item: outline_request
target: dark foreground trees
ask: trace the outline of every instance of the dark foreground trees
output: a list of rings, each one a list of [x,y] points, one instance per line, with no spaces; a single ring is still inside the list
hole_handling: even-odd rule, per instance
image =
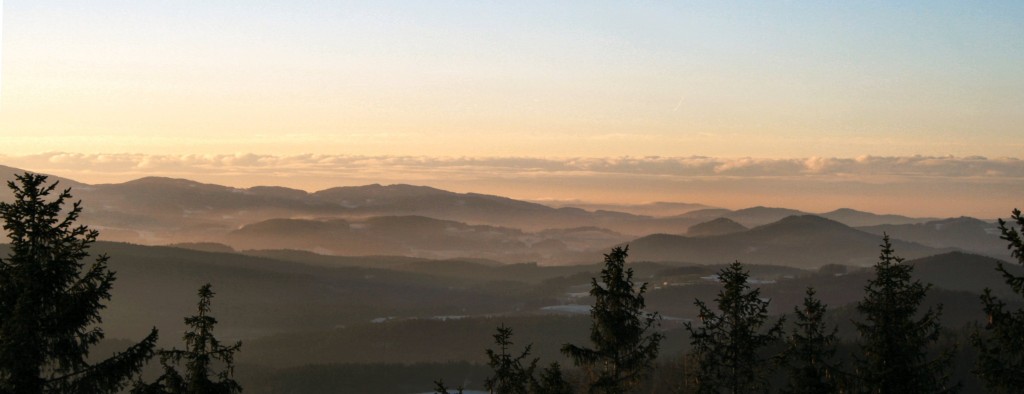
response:
[[[552,362],[549,366],[545,368],[541,371],[539,379],[534,380],[531,384],[531,390],[532,394],[572,394],[575,392],[573,387],[564,377],[560,364],[556,362]]]
[[[538,359],[526,361],[530,353],[531,345],[527,345],[517,357],[512,355],[510,348],[513,344],[512,339],[512,328],[502,325],[497,328],[497,332],[494,336],[498,350],[487,349],[486,353],[489,359],[488,364],[495,373],[485,381],[485,387],[489,392],[497,394],[528,394],[530,388],[534,381],[534,371],[537,365]]]
[[[770,324],[767,314],[768,301],[761,298],[759,289],[751,289],[748,282],[749,274],[739,262],[735,262],[719,272],[719,281],[724,285],[715,300],[718,312],[714,311],[699,299],[694,302],[699,309],[700,327],[688,322],[684,326],[690,333],[692,354],[697,364],[696,379],[697,391],[701,393],[741,393],[763,391],[767,390],[767,368],[770,358],[763,354],[764,349],[781,338],[783,319]]]
[[[856,306],[864,321],[854,322],[861,337],[861,354],[856,363],[857,386],[865,393],[934,393],[957,391],[958,385],[949,384],[949,369],[953,354],[952,348],[935,358],[929,358],[928,349],[939,340],[940,328],[941,304],[938,309],[929,308],[919,315],[919,310],[930,286],[912,279],[913,266],[903,263],[903,259],[895,255],[889,237],[885,234],[879,261],[874,265],[875,277],[867,282],[865,298]]]
[[[990,390],[1001,392],[1015,392],[1024,387],[1024,309],[1008,310],[1005,302],[998,299],[992,295],[990,289],[985,289],[982,298],[983,305],[987,320],[984,332],[976,332],[972,337],[972,341],[979,351],[979,359],[976,373],[983,379]],[[1014,209],[1011,218],[1013,222],[1008,225],[1003,219],[999,219],[999,227],[1001,231],[1001,238],[1007,241],[1012,257],[1016,259],[1018,264],[1024,265],[1024,241],[1021,236],[1024,231],[1024,219],[1020,210]],[[1012,275],[1000,261],[997,268],[1007,284],[1019,298],[1024,298],[1024,276]]]
[[[557,362],[551,364],[541,372],[540,380],[535,375],[539,358],[528,359],[532,345],[527,345],[516,357],[512,352],[512,328],[502,325],[497,328],[497,332],[493,336],[498,349],[487,349],[488,365],[493,370],[493,375],[485,380],[485,388],[490,392],[496,394],[571,394],[573,390],[572,386],[564,379],[560,366]]]
[[[464,390],[461,386],[451,391],[448,386],[444,383],[443,379],[434,382],[435,386],[434,390],[435,394],[462,394]]]
[[[57,182],[47,185],[47,176],[24,173],[8,184],[14,195],[13,203],[0,203],[0,214],[11,246],[11,254],[0,260],[0,392],[13,393],[59,392],[64,393],[109,393],[119,391],[139,372],[143,364],[152,356],[157,334],[155,329],[142,341],[108,359],[91,365],[86,359],[90,348],[104,338],[99,312],[110,298],[109,292],[115,279],[114,273],[107,268],[107,256],[102,255],[87,266],[83,261],[89,257],[88,249],[98,236],[97,231],[75,224],[81,211],[80,201],[67,208],[64,203],[72,197],[69,189],[56,193]]]
[[[592,376],[589,391],[593,393],[623,393],[629,391],[647,375],[657,354],[663,334],[652,332],[660,318],[656,313],[646,313],[645,306],[646,283],[636,287],[633,282],[633,270],[625,268],[625,259],[628,254],[628,247],[615,247],[610,253],[605,255],[605,266],[601,272],[601,282],[593,278],[590,294],[596,299],[591,311],[592,322],[590,339],[593,347],[587,347],[567,344],[562,347],[562,352],[571,358],[576,365],[584,367]]]
[[[240,349],[241,341],[225,347],[213,336],[213,329],[217,322],[215,318],[209,315],[211,301],[214,294],[209,283],[199,289],[198,315],[185,318],[185,322],[191,329],[184,334],[185,348],[159,351],[164,373],[152,384],[137,383],[131,392],[138,394],[232,394],[241,392],[241,387],[233,378],[233,363],[234,353]],[[177,368],[184,362],[185,371],[182,375]]]
[[[816,296],[813,288],[808,288],[802,306],[794,308],[795,326],[787,338],[787,347],[784,358],[789,380],[783,392],[790,393],[820,394],[840,392],[841,373],[834,361],[838,342],[836,327],[829,328],[826,324],[825,317],[827,307]]]

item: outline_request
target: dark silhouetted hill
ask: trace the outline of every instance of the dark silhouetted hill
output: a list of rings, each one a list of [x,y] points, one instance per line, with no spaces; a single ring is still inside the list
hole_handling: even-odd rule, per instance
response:
[[[756,227],[744,232],[708,237],[694,237],[660,234],[639,238],[630,243],[632,255],[635,259],[659,261],[680,261],[702,263],[718,263],[735,260],[751,264],[774,264],[805,268],[814,268],[829,264],[864,266],[873,263],[882,237],[849,227],[838,222],[812,215],[789,216],[774,223]],[[899,254],[908,258],[922,257],[942,252],[942,250],[895,239],[893,243]]]
[[[221,253],[236,253],[235,249],[225,244],[212,242],[194,242],[192,243],[179,243],[167,245],[167,246],[172,247],[206,252]]]
[[[775,208],[758,206],[734,211],[723,209],[714,209],[696,210],[679,216],[686,218],[702,221],[707,221],[717,218],[727,218],[749,227],[762,225],[774,222],[789,216],[807,215],[808,213],[796,210],[783,208]],[[816,215],[842,223],[848,226],[855,227],[885,224],[899,224],[920,223],[930,219],[913,218],[897,215],[882,215],[846,208],[842,208],[833,211]]]
[[[605,204],[581,202],[537,202],[547,205],[559,208],[566,207],[578,208],[593,211],[606,211],[621,212],[639,216],[662,217],[667,217],[681,215],[689,212],[714,208],[707,205],[694,203],[668,202],[657,202],[642,204]]]
[[[148,177],[122,183],[90,185],[64,179],[62,185],[73,187],[74,197],[84,201],[83,222],[101,231],[101,239],[152,245],[161,244],[221,242],[236,248],[301,249],[323,253],[364,255],[369,254],[400,254],[433,258],[478,257],[510,262],[536,261],[547,264],[566,264],[588,261],[587,255],[614,245],[650,234],[686,234],[692,226],[722,218],[750,227],[768,224],[802,212],[786,208],[754,207],[734,211],[714,208],[698,209],[700,204],[662,203],[639,205],[636,212],[685,211],[682,215],[658,217],[601,209],[590,211],[576,207],[555,207],[486,194],[452,192],[430,187],[398,184],[339,187],[312,193],[288,188],[268,186],[236,188],[163,177]],[[1000,257],[1000,243],[965,225],[940,223],[932,228],[871,228],[869,232],[891,230],[897,237],[939,248],[951,246]],[[913,220],[895,215],[878,215],[846,209],[824,214],[846,224]],[[727,254],[717,256],[716,261],[738,253],[732,249],[723,249]],[[704,236],[732,231],[720,229],[709,233],[693,232]],[[3,166],[11,175],[21,170]]]
[[[1012,273],[1019,276],[1024,274],[1024,268],[1016,264],[1005,263],[1006,260],[960,252],[952,252],[918,259],[909,262],[915,265],[915,276],[925,282],[932,283],[939,287],[951,290],[968,292],[980,294],[982,289],[990,288],[997,297],[1009,297],[1014,296],[1001,275],[996,269],[998,262],[1003,261],[1006,268]]]
[[[750,227],[758,226],[778,221],[791,216],[807,215],[807,212],[784,208],[756,206],[756,207],[747,208],[734,211],[724,216],[745,226]]]
[[[846,208],[841,208],[836,210],[820,214],[820,216],[845,224],[852,227],[872,226],[886,224],[892,224],[897,225],[904,224],[921,223],[930,219],[914,218],[899,215],[883,214],[883,215]]]
[[[480,225],[473,226],[458,222],[418,216],[383,216],[354,221],[340,219],[322,220],[292,219],[273,219],[244,226],[228,234],[224,241],[238,249],[303,249],[325,254],[348,255],[400,255],[436,258],[469,257],[497,258],[503,261],[535,261],[539,256],[531,254],[525,240],[526,234],[517,229]]]
[[[722,235],[742,232],[748,230],[746,227],[732,220],[723,217],[704,222],[691,226],[688,230],[686,235],[692,237],[698,237]]]
[[[999,258],[1008,258],[1009,254],[1006,248],[1006,242],[1000,239],[1000,233],[996,223],[968,217],[962,217],[942,220],[929,221],[924,223],[895,225],[882,225],[859,228],[864,231],[875,234],[887,233],[892,237],[915,242],[934,247],[953,247],[966,251],[983,254]]]
[[[733,212],[732,210],[721,208],[709,208],[707,209],[700,209],[675,216],[675,218],[687,220],[691,221],[694,224],[704,222],[723,217],[725,217]]]
[[[488,285],[490,279],[469,280],[464,277],[438,275],[427,269],[429,261],[419,260],[423,267],[419,273],[411,270],[372,268],[378,259],[388,262],[388,258],[364,257],[362,262],[348,266],[317,265],[235,253],[216,253],[169,247],[132,245],[121,243],[97,242],[90,252],[94,255],[105,253],[111,256],[108,266],[118,274],[111,293],[113,297],[103,312],[103,327],[109,338],[134,338],[155,325],[164,333],[183,332],[182,317],[194,312],[194,290],[208,281],[217,289],[217,306],[218,330],[226,338],[250,338],[282,332],[327,329],[371,320],[383,316],[426,317],[438,315],[478,315],[511,311],[526,305],[542,305],[553,301],[518,289],[526,285],[512,277],[503,278],[501,287]],[[477,261],[463,262],[439,262],[442,266],[479,265]],[[7,256],[7,245],[0,245],[0,255]],[[176,335],[161,336],[173,344]]]
[[[13,196],[9,188],[7,188],[7,183],[15,180],[15,174],[20,175],[26,172],[26,170],[8,166],[0,165],[0,201],[9,202],[12,200]],[[49,174],[43,174],[48,176],[50,181],[59,181],[61,189],[71,187],[77,190],[89,186],[77,181]]]

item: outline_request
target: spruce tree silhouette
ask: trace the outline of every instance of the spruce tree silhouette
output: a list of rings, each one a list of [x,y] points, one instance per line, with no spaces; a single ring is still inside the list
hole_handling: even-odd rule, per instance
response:
[[[527,345],[518,356],[513,356],[510,352],[510,347],[514,344],[511,340],[512,334],[512,328],[502,325],[497,328],[497,333],[493,335],[498,350],[487,349],[488,363],[495,374],[485,380],[485,388],[492,393],[499,394],[528,394],[530,388],[534,383],[534,372],[538,362],[536,358],[524,364],[525,359],[529,356],[532,345]]]
[[[461,386],[453,391],[448,391],[450,390],[444,382],[443,379],[434,382],[435,386],[434,390],[435,394],[462,394],[464,390]]]
[[[979,360],[975,372],[983,379],[990,390],[1001,392],[1014,392],[1024,387],[1024,321],[1024,309],[1008,310],[1006,303],[991,294],[991,290],[986,288],[981,298],[987,318],[984,332],[976,331],[972,336],[972,342],[979,351]],[[1024,231],[1024,219],[1019,209],[1013,209],[1011,217],[1013,222],[1009,224],[1002,219],[998,220],[1002,239],[1008,241],[1008,248],[1018,264],[1024,265],[1024,241],[1021,236]],[[1010,288],[1018,297],[1018,303],[1024,296],[1024,276],[1016,276],[1009,272],[1002,262],[998,262],[997,268]]]
[[[595,304],[591,309],[592,323],[590,339],[594,348],[565,344],[561,351],[571,358],[577,365],[587,368],[593,375],[589,391],[593,393],[624,393],[636,386],[650,371],[663,335],[652,331],[660,321],[658,313],[646,313],[644,295],[647,283],[635,287],[632,279],[634,274],[632,268],[625,268],[625,259],[628,254],[628,247],[614,247],[610,253],[605,255],[605,266],[601,273],[601,283],[593,277],[590,294],[595,298]]]
[[[826,327],[825,315],[828,307],[818,299],[813,288],[808,288],[802,306],[794,307],[795,323],[793,330],[786,339],[788,347],[784,355],[784,360],[790,380],[782,392],[787,393],[815,394],[838,393],[843,388],[840,384],[842,374],[838,366],[833,360],[836,353],[838,340],[837,336],[838,328],[833,326],[831,330]]]
[[[116,275],[107,268],[108,256],[101,255],[87,267],[82,261],[89,257],[89,248],[96,240],[98,232],[76,222],[82,210],[81,202],[74,202],[69,210],[64,204],[71,198],[70,188],[64,190],[51,199],[59,183],[47,184],[47,176],[25,173],[7,184],[13,193],[13,203],[0,203],[0,214],[10,242],[11,254],[0,260],[0,393],[113,393],[125,387],[153,354],[157,333],[155,329],[143,340],[110,358],[94,364],[87,363],[88,349],[104,338],[99,313],[108,299]]]
[[[559,363],[554,362],[542,370],[539,379],[534,380],[531,386],[531,394],[573,394],[575,391],[572,385],[564,377]]]
[[[164,372],[154,383],[148,384],[138,382],[131,392],[138,394],[232,394],[242,392],[241,386],[233,379],[233,363],[234,353],[240,350],[241,341],[225,347],[213,336],[213,329],[217,322],[215,318],[209,315],[212,298],[214,294],[209,283],[199,288],[198,314],[185,318],[185,323],[191,328],[183,336],[186,346],[184,350],[172,349],[159,351]],[[183,362],[185,367],[184,376],[175,368]],[[216,366],[220,368],[214,380],[211,376]]]
[[[913,267],[895,254],[887,233],[883,238],[879,260],[874,267],[875,277],[868,280],[865,297],[856,306],[864,320],[854,322],[861,337],[861,356],[856,361],[857,386],[864,393],[933,393],[958,391],[959,384],[949,384],[950,366],[954,353],[951,348],[938,357],[929,359],[928,348],[939,340],[940,328],[941,304],[937,309],[929,308],[919,315],[921,304],[931,286],[912,279]]]
[[[765,347],[781,339],[783,319],[769,325],[767,314],[768,301],[761,298],[759,289],[751,289],[748,280],[749,274],[738,260],[720,271],[718,277],[723,286],[715,300],[719,312],[714,311],[699,299],[694,302],[699,310],[700,326],[696,327],[690,322],[685,323],[685,327],[690,334],[693,355],[697,364],[696,379],[698,393],[728,393],[735,394],[767,390],[767,374],[768,358],[761,354]]]

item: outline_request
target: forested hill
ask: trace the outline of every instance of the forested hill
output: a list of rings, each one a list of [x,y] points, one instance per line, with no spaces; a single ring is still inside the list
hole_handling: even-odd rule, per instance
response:
[[[633,242],[638,258],[707,264],[737,259],[769,264],[793,264],[805,268],[829,263],[870,264],[871,260],[861,257],[867,244],[864,234],[802,218],[809,214],[795,209],[757,206],[734,211],[693,203],[654,203],[633,205],[565,204],[554,206],[477,193],[457,193],[420,185],[375,185],[336,187],[316,192],[270,186],[243,188],[206,184],[190,180],[150,177],[114,184],[90,184],[60,178],[62,187],[71,187],[75,198],[86,201],[82,222],[102,232],[102,239],[148,245],[222,243],[234,249],[299,249],[328,255],[401,255],[431,259],[482,258],[508,263],[538,262],[547,265],[586,263],[612,246]],[[956,217],[956,219],[908,218],[900,215],[877,214],[844,208],[815,215],[876,236],[887,232],[910,258],[954,249],[1000,257],[1004,254],[992,221]],[[817,263],[795,250],[784,240],[804,233],[813,252],[836,251],[820,256]],[[1,178],[9,179],[21,170],[7,167]],[[0,200],[10,199],[7,190],[0,192]],[[709,228],[709,223],[718,223],[720,228]]]
[[[134,337],[150,326],[181,327],[181,317],[193,308],[190,296],[201,283],[212,282],[218,287],[223,332],[231,337],[250,338],[290,331],[321,330],[369,322],[377,318],[432,318],[440,316],[493,316],[546,313],[544,307],[565,304],[587,304],[587,297],[577,298],[600,268],[598,263],[574,266],[542,266],[534,264],[503,264],[482,260],[436,260],[401,257],[337,257],[298,251],[265,251],[252,254],[209,252],[178,248],[99,242],[92,250],[93,254],[105,253],[111,256],[110,267],[118,273],[112,301],[105,313],[104,327],[111,337]],[[869,272],[859,267],[835,266],[806,270],[778,266],[749,264],[753,276],[776,301],[771,308],[781,314],[796,303],[803,288],[812,286],[831,289],[823,295],[828,303],[837,306],[852,303],[862,295],[863,282]],[[722,265],[632,262],[639,278],[651,284],[650,308],[676,318],[693,318],[692,298],[713,296],[718,285],[709,279]],[[950,253],[909,261],[917,267],[916,275],[942,289],[977,294],[986,286],[1001,294],[1001,279],[994,270],[996,259],[963,253]],[[0,254],[6,255],[5,246],[0,245]],[[965,296],[976,301],[976,295]]]

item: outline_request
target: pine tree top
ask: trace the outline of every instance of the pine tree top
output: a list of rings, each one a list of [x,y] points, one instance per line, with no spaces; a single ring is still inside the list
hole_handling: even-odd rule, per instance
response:
[[[66,203],[72,196],[69,188],[56,193],[58,182],[47,183],[48,176],[26,173],[7,183],[14,197],[12,202],[0,202],[0,217],[10,242],[11,254],[0,261],[0,388],[0,392],[35,393],[46,391],[105,393],[121,390],[153,354],[157,333],[155,329],[141,342],[112,357],[95,364],[87,363],[88,349],[103,339],[100,314],[109,298],[115,274],[107,268],[108,256],[99,254],[90,265],[82,261],[90,257],[88,250],[98,237],[98,232],[76,223],[82,210],[81,202],[74,202],[68,210]]]

